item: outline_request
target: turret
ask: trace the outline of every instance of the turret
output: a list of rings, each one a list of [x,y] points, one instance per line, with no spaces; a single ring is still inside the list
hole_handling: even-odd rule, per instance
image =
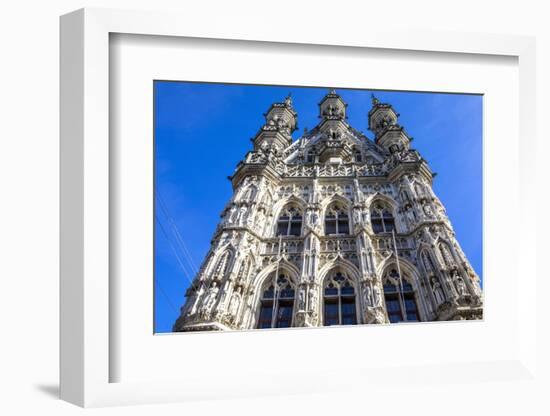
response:
[[[394,111],[393,107],[389,104],[382,103],[372,94],[372,107],[368,114],[369,122],[369,128],[375,135],[375,143],[391,153],[409,149],[410,139],[402,127],[398,123],[399,114]]]
[[[297,126],[297,113],[293,110],[292,100],[290,95],[281,103],[274,103],[264,115],[266,120],[264,124],[253,140],[255,150],[262,149],[264,150],[274,148],[280,151],[288,146],[292,143],[292,132],[296,130]]]
[[[319,117],[323,119],[330,120],[342,120],[346,119],[346,110],[347,104],[343,100],[336,92],[335,90],[330,90],[328,94],[323,98],[319,104],[320,113]]]
[[[348,133],[349,127],[345,121],[346,117],[346,109],[347,105],[335,90],[330,90],[327,95],[323,98],[319,104],[320,115],[321,121],[319,125],[319,130],[321,133],[321,138],[318,142],[318,147],[319,161],[323,163],[327,162],[336,164],[341,163],[345,160],[349,160],[352,154],[352,148],[345,138]]]

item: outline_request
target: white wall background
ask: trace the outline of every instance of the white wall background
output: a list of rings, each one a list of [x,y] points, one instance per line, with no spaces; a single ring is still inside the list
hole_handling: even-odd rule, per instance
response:
[[[381,25],[386,18],[408,27],[442,30],[537,35],[538,116],[539,148],[537,165],[544,168],[549,149],[546,117],[550,112],[550,30],[544,1],[524,0],[520,2],[464,0],[458,2],[393,0],[384,2],[321,1],[307,2],[280,0],[276,2],[212,1],[189,2],[162,0],[90,0],[86,2],[64,0],[3,2],[0,12],[0,139],[3,146],[0,152],[0,180],[2,196],[0,207],[0,314],[1,318],[0,367],[0,413],[5,414],[80,414],[81,409],[57,400],[58,375],[58,94],[59,79],[58,16],[84,6],[185,11],[192,19],[203,19],[205,25],[215,25],[218,19],[234,19],[238,33],[240,19],[278,19],[283,31],[287,25],[298,25],[305,30],[311,25],[326,25],[328,31],[338,30],[339,25]],[[442,410],[449,415],[470,412],[474,414],[549,414],[550,405],[545,401],[549,389],[541,386],[534,392],[528,384],[519,386],[501,382],[474,389],[464,384],[435,386],[429,391],[410,391],[426,396],[426,407],[411,409],[428,415]],[[290,397],[137,407],[91,410],[102,415],[147,414],[154,412],[183,415],[228,413],[251,414],[294,414],[301,412],[327,414],[369,414],[370,401],[377,401],[366,392],[363,396]],[[544,291],[550,288],[546,280],[537,289],[539,296],[541,353],[539,367],[548,381],[548,325],[542,303]],[[449,395],[449,406],[445,409],[429,409],[429,396],[434,394]],[[387,414],[398,414],[407,408],[407,398],[401,395],[387,405]],[[548,194],[548,174],[539,169],[540,187]],[[548,213],[547,196],[536,208],[539,214]],[[540,219],[537,228],[548,231],[548,221]],[[539,236],[539,251],[544,242]]]

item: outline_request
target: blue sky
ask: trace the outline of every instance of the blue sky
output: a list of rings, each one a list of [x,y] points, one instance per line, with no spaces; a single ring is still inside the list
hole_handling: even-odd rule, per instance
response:
[[[208,249],[221,212],[232,193],[231,185],[227,177],[233,173],[236,165],[252,147],[250,140],[265,121],[263,115],[273,102],[280,102],[291,92],[298,117],[298,129],[294,134],[295,140],[305,128],[312,129],[318,122],[318,103],[327,92],[328,88],[288,87],[174,82],[155,81],[155,179],[156,189],[155,284],[155,332],[170,332],[184,299],[184,293],[194,275],[192,263],[199,268]],[[475,95],[336,89],[348,105],[348,122],[372,139],[373,135],[368,129],[367,113],[371,107],[371,91],[383,102],[391,103],[400,115],[399,122],[413,138],[412,147],[418,150],[438,175],[434,181],[434,190],[445,206],[460,243],[476,272],[482,279],[482,96]],[[177,228],[180,236],[173,234]],[[183,244],[189,253],[183,252]]]

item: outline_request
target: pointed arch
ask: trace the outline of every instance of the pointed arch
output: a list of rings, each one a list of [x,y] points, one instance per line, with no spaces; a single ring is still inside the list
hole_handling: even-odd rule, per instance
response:
[[[293,325],[294,320],[297,286],[299,278],[299,269],[284,259],[278,263],[273,263],[262,270],[257,278],[255,296],[252,304],[257,305],[252,326],[259,329],[265,328],[284,327],[289,327]]]
[[[212,271],[212,275],[213,279],[220,280],[226,277],[228,273],[231,269],[233,264],[235,251],[231,245],[227,245],[224,249],[220,250],[220,253],[217,257],[214,263],[214,267]]]
[[[338,194],[334,194],[329,197],[322,200],[321,203],[321,210],[323,217],[327,208],[334,203],[338,203],[338,202],[346,206],[346,209],[350,210],[349,209],[351,205],[351,201],[342,195]]]
[[[391,197],[387,195],[383,194],[379,192],[377,192],[367,198],[365,202],[369,210],[371,206],[376,203],[376,202],[381,201],[389,205],[394,211],[397,209],[398,205],[397,201]]]
[[[456,258],[449,242],[443,238],[439,237],[436,241],[436,245],[438,249],[438,254],[446,267],[451,267],[456,266],[457,262]]]
[[[251,183],[242,188],[237,199],[240,201],[244,201],[249,202],[253,201],[258,192],[258,188],[255,184]]]
[[[417,257],[422,267],[426,274],[426,276],[430,276],[430,274],[436,274],[437,266],[434,258],[428,245],[424,243],[418,248],[418,253]]]
[[[347,235],[351,234],[351,211],[350,213],[351,206],[350,201],[340,195],[334,195],[330,198],[327,198],[322,207],[322,215],[325,235],[343,234]]]
[[[321,289],[322,308],[321,319],[322,325],[328,326],[333,325],[353,325],[359,323],[361,319],[360,312],[360,288],[359,279],[360,273],[354,264],[340,257],[325,264],[320,270],[318,274],[318,282]]]
[[[329,261],[322,266],[317,274],[317,278],[316,280],[319,285],[322,285],[325,279],[330,271],[336,268],[340,268],[348,273],[353,280],[358,284],[360,279],[360,272],[356,266],[350,261],[338,256],[336,259]]]
[[[302,232],[304,215],[304,209],[291,202],[285,205],[279,212],[274,222],[274,236],[301,236]]]
[[[265,204],[267,206],[271,206],[271,204],[273,200],[273,194],[269,188],[265,189],[264,193],[261,199],[261,203]]]
[[[368,201],[368,207],[370,214],[370,226],[374,234],[391,232],[396,228],[397,220],[397,204],[394,199],[376,192]]]
[[[396,259],[393,255],[381,263],[378,268],[378,272],[382,279],[384,290],[384,301],[388,317],[391,323],[406,321],[412,322],[421,321],[425,321],[427,316],[426,307],[421,286],[421,280],[420,275],[416,267],[409,261],[405,259]]]
[[[254,258],[251,254],[247,254],[241,261],[238,269],[237,274],[236,282],[240,284],[245,284],[249,279],[254,267]]]

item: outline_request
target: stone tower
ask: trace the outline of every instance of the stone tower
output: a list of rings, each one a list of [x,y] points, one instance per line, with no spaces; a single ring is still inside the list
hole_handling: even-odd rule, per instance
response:
[[[290,97],[271,106],[265,115],[265,123],[253,139],[253,148],[237,166],[231,179],[234,193],[221,214],[221,220],[214,234],[211,247],[198,273],[186,294],[187,298],[173,331],[252,329],[256,328],[307,327],[329,325],[370,324],[446,320],[481,319],[483,302],[479,279],[461,249],[443,206],[432,190],[433,175],[427,163],[416,150],[410,148],[410,138],[398,121],[399,116],[390,104],[382,103],[373,96],[368,118],[374,141],[349,125],[346,118],[347,103],[332,89],[319,104],[319,124],[294,142],[291,135],[297,128],[297,116]]]

